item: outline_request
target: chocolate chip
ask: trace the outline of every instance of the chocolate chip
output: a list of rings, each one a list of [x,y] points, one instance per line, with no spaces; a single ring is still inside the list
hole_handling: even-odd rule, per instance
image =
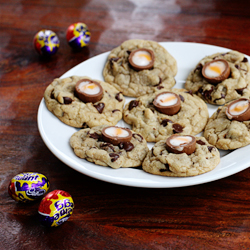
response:
[[[186,93],[187,93],[193,96],[193,92],[190,90],[185,92]]]
[[[244,89],[246,89],[246,87],[244,88],[236,89],[235,90],[239,95],[243,95],[243,93]]]
[[[127,50],[127,54],[130,55],[131,53],[131,51],[129,50]]]
[[[112,113],[114,113],[121,110],[117,109],[114,109],[113,111],[112,109]]]
[[[128,152],[129,151],[133,150],[134,146],[131,142],[125,142],[121,143],[118,145],[120,149],[123,149]]]
[[[194,71],[198,71],[196,70],[201,71],[203,67],[203,65],[201,63],[199,64],[198,64]]]
[[[111,70],[112,68],[113,70],[113,66],[114,62],[116,62],[121,58],[118,57],[116,58],[111,58],[109,59],[110,63]]]
[[[136,100],[132,100],[129,104],[129,110],[132,110],[133,108],[138,106],[139,105],[139,101]]]
[[[154,148],[151,148],[151,152],[153,156],[155,156],[154,153]]]
[[[172,125],[173,129],[174,134],[175,133],[179,133],[183,132],[183,126],[179,125],[181,124],[176,123]]]
[[[214,89],[212,86],[210,90],[208,90],[204,91],[203,94],[204,98],[207,99],[211,100],[212,96],[211,98],[211,93],[212,93]]]
[[[111,158],[111,162],[112,162],[116,161],[119,157],[119,155],[114,153],[110,153],[109,155]]]
[[[50,97],[51,99],[55,99],[54,92],[52,90]]]
[[[105,104],[103,103],[97,103],[99,104],[95,105],[94,106],[100,114],[102,113],[105,106]]]
[[[158,88],[159,90],[165,87],[161,86],[157,86],[157,90]]]
[[[210,146],[208,146],[208,150],[211,152],[212,151],[214,147]]]
[[[72,103],[72,99],[69,97],[63,97],[64,103],[65,104],[71,104]]]
[[[180,98],[183,103],[185,100],[183,96],[181,95],[179,95]]]
[[[244,59],[243,58],[242,62],[248,62],[248,60],[245,56]]]
[[[169,164],[165,164],[165,169],[160,169],[160,172],[163,172],[170,171],[169,166]]]
[[[89,128],[89,127],[85,121],[84,123],[83,123],[81,128]]]
[[[205,144],[202,140],[199,140],[195,142],[201,145],[205,145],[206,143]]]
[[[117,57],[115,58],[110,58],[109,60],[111,63],[116,62],[121,58]]]
[[[134,134],[132,135],[137,141],[142,142],[143,141],[143,137],[141,135],[137,134]]]
[[[235,68],[239,69],[237,70],[242,70],[247,72],[248,71],[242,68],[238,65],[235,65]]]
[[[220,113],[221,109],[222,108],[218,108],[216,112],[217,112],[217,115]]]
[[[119,102],[122,102],[123,100],[124,99],[120,98],[120,92],[116,94],[115,97]]]
[[[100,136],[100,135],[96,133],[93,133],[89,135],[89,137],[95,139],[99,140]]]
[[[164,128],[165,127],[169,124],[167,123],[174,123],[172,121],[168,119],[163,119],[165,120],[162,120],[161,124]]]
[[[104,144],[100,145],[101,148],[107,151],[110,150],[114,152],[115,150],[112,144],[110,143],[102,143]]]

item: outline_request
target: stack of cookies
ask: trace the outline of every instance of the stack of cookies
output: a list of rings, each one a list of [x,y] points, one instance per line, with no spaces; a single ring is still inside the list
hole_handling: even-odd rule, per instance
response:
[[[101,166],[109,166],[115,169],[123,167],[141,167],[146,172],[157,175],[182,177],[200,175],[213,169],[220,163],[220,154],[218,149],[232,150],[250,144],[250,74],[249,76],[250,66],[243,54],[233,51],[226,53],[219,53],[203,58],[190,73],[185,84],[185,89],[174,88],[177,71],[177,62],[169,52],[157,42],[141,40],[128,40],[110,52],[103,70],[104,81],[92,79],[87,76],[74,76],[62,79],[55,79],[46,89],[44,97],[47,108],[64,123],[81,129],[70,137],[71,146],[77,156]],[[223,105],[209,118],[208,109],[206,103],[217,105]],[[122,118],[131,129],[116,126]],[[134,98],[125,105],[125,96]],[[155,143],[150,151],[147,142]],[[203,131],[205,136],[196,136]]]

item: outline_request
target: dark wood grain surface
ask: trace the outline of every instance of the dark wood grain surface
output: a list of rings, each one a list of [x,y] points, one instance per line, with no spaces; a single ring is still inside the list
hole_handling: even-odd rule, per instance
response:
[[[186,1],[170,0],[109,0],[48,1],[16,0],[0,0],[0,191],[0,249],[183,249],[250,249],[250,170],[248,169],[223,179],[201,185],[180,188],[158,189],[136,188],[111,184],[88,177],[75,171],[64,164],[49,151],[39,135],[37,124],[37,110],[46,87],[54,78],[59,77],[69,69],[87,59],[110,50],[126,40],[137,38],[160,42],[171,41],[197,42],[225,47],[250,55],[250,2],[246,0],[239,1],[227,0]],[[19,204],[10,198],[7,191],[8,183],[13,176],[24,171],[34,171],[43,173],[48,177],[51,183],[50,191],[57,189],[63,189],[71,194],[75,203],[75,209],[69,220],[58,228],[45,228],[38,222],[37,211],[40,201],[29,204]],[[32,43],[34,35],[42,28],[50,29],[57,33],[61,43],[57,54],[49,59],[42,58],[35,51]],[[90,45],[81,51],[75,52],[68,45],[65,36],[67,28],[70,24],[78,21],[86,23],[92,33]]]

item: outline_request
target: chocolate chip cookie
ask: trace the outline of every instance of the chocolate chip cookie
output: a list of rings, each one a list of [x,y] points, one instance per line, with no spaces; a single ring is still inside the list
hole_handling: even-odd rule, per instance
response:
[[[105,141],[102,133],[102,129],[108,126],[103,125],[91,128],[82,129],[78,132],[74,133],[70,139],[70,144],[73,149],[75,154],[79,157],[85,159],[98,165],[105,166],[109,166],[116,169],[122,167],[124,168],[141,166],[142,162],[144,159],[149,149],[148,149],[146,141],[141,135],[132,131],[132,136],[129,142],[122,142],[117,145],[110,143]]]
[[[144,171],[152,174],[165,176],[176,177],[181,177],[194,176],[202,174],[212,170],[219,164],[220,160],[220,156],[219,152],[217,148],[209,144],[204,137],[196,137],[196,146],[195,150],[192,154],[188,155],[185,153],[177,154],[169,152],[166,147],[166,140],[162,140],[156,143],[152,149],[148,153],[142,165]]]
[[[247,58],[243,54],[236,51],[230,51],[226,53],[218,53],[208,56],[204,58],[199,62],[194,70],[192,70],[187,79],[185,84],[185,88],[191,91],[196,94],[200,97],[206,102],[212,104],[218,105],[222,105],[232,100],[242,97],[250,97],[250,75],[249,73],[250,69],[250,65]],[[230,69],[230,73],[228,77],[220,82],[213,84],[203,77],[202,70],[205,64],[210,62],[214,60],[222,60],[220,59],[227,61]]]
[[[88,77],[78,76],[73,76],[62,79],[55,79],[46,89],[44,95],[45,102],[48,109],[50,111],[63,122],[68,125],[79,128],[83,128],[96,126],[101,125],[115,125],[118,121],[122,119],[122,113],[125,99],[121,93],[108,83],[102,81],[94,80],[101,85],[103,90],[103,94],[102,99],[94,103],[90,102],[84,102],[80,100],[76,94],[75,87],[78,82],[83,79],[91,81],[93,80]]]
[[[175,85],[175,81],[174,77],[177,72],[177,64],[175,59],[169,53],[166,49],[156,42],[143,40],[129,40],[124,42],[118,47],[112,50],[108,57],[106,64],[103,71],[103,74],[105,81],[111,84],[125,95],[132,97],[137,97],[154,92],[156,89],[164,87],[169,89]],[[144,55],[139,54],[135,61],[137,63],[143,65],[144,62],[139,59],[144,57],[145,61],[150,60],[154,60],[152,68],[148,69],[141,69],[141,67],[131,66],[134,65],[132,61],[130,62],[130,55],[136,50],[143,50]]]
[[[184,89],[172,89],[171,92],[179,96],[180,102],[180,109],[176,114],[170,115],[160,112],[154,104],[154,100],[160,93],[164,93],[166,90],[162,89],[154,93],[140,97],[135,100],[130,101],[124,108],[123,117],[124,121],[132,126],[132,130],[136,131],[136,132],[141,134],[149,142],[156,142],[165,139],[171,135],[176,133],[181,134],[186,134],[195,135],[201,132],[204,128],[207,122],[209,116],[207,106],[203,100],[197,96],[191,93]]]
[[[204,131],[204,136],[208,141],[210,143],[220,149],[229,150],[236,149],[250,144],[250,120],[242,121],[238,121],[234,119],[230,119],[226,113],[227,109],[232,102],[218,108],[216,112],[210,117]]]

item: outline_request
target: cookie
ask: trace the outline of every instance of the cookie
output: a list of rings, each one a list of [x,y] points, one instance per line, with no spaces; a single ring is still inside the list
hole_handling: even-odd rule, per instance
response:
[[[211,144],[215,146],[220,149],[229,150],[236,149],[250,144],[250,120],[244,121],[230,120],[226,114],[227,107],[234,102],[230,102],[230,103],[218,108],[209,119],[207,124],[204,130],[204,136],[208,141]]]
[[[76,95],[75,88],[76,84],[79,80],[86,79],[92,80],[88,77],[73,76],[68,78],[60,79],[55,79],[46,89],[44,95],[45,102],[48,109],[50,111],[64,123],[71,126],[79,128],[83,128],[96,126],[101,125],[115,125],[118,121],[122,119],[122,113],[125,100],[122,94],[109,84],[105,82],[101,81],[95,80],[96,82],[100,83],[103,89],[103,97],[98,101],[94,103],[91,102],[85,103],[79,99]]]
[[[196,137],[196,146],[195,150],[192,154],[188,155],[185,153],[177,154],[169,152],[166,147],[166,140],[162,140],[156,143],[152,149],[148,153],[142,165],[144,171],[152,174],[165,176],[176,177],[181,177],[194,176],[202,174],[212,170],[219,164],[220,160],[220,156],[219,152],[217,148],[209,144],[204,137]]]
[[[125,122],[131,125],[133,130],[141,134],[149,142],[156,142],[165,139],[171,135],[176,133],[181,134],[186,134],[195,135],[201,132],[204,128],[208,120],[209,116],[207,106],[204,101],[197,96],[190,93],[184,89],[172,89],[171,91],[179,96],[181,105],[180,109],[177,113],[173,115],[169,115],[159,112],[155,107],[153,103],[154,100],[157,95],[166,91],[164,89],[148,95],[146,95],[131,101],[125,106],[123,114],[123,118]]]
[[[242,97],[250,97],[250,76],[249,72],[250,70],[250,66],[247,59],[243,54],[236,51],[230,51],[226,53],[218,53],[208,56],[204,58],[199,62],[194,70],[192,70],[187,79],[185,84],[185,88],[191,91],[196,94],[200,97],[206,102],[212,104],[218,105],[222,105],[232,100]],[[203,66],[207,63],[218,59],[223,59],[227,61],[229,65],[230,69],[230,74],[228,78],[218,83],[212,84],[210,83],[203,77],[202,72]]]
[[[156,42],[152,41],[140,40],[129,40],[124,42],[118,47],[112,50],[108,57],[106,64],[103,71],[103,74],[105,81],[113,85],[117,90],[121,91],[124,95],[132,97],[137,97],[154,92],[156,90],[163,87],[169,89],[175,85],[175,81],[174,77],[177,73],[177,64],[175,59],[169,53],[166,49]],[[129,62],[129,58],[130,54],[134,51],[138,49],[142,49],[144,48],[153,51],[154,57],[154,61],[153,68],[149,69],[140,70],[140,71],[134,69]]]
[[[113,144],[105,142],[101,130],[107,126],[104,125],[91,128],[82,129],[78,132],[74,133],[70,139],[70,144],[73,149],[75,154],[79,157],[85,159],[98,165],[105,166],[109,166],[115,169],[123,167],[123,168],[136,167],[141,165],[149,149],[148,149],[146,141],[142,136],[132,131],[132,135],[131,140],[127,143],[128,142],[121,143],[116,146]]]

